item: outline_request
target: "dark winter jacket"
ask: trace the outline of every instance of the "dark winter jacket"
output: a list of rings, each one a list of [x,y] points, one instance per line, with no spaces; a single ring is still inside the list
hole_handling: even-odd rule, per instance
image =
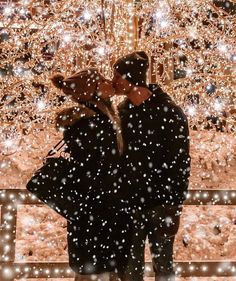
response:
[[[129,247],[129,219],[128,215],[121,211],[122,208],[120,192],[120,180],[118,174],[120,162],[116,139],[116,133],[109,118],[94,106],[87,103],[86,105],[96,112],[96,115],[89,118],[82,118],[71,126],[67,126],[64,134],[64,138],[68,147],[67,150],[73,158],[79,161],[74,170],[73,178],[77,181],[78,197],[77,201],[78,217],[78,222],[68,222],[68,243],[69,263],[71,267],[75,272],[83,274],[96,274],[107,271],[113,271],[117,268],[121,271],[126,264],[126,257]]]
[[[170,97],[155,85],[150,85],[150,89],[153,93],[151,97],[139,106],[134,106],[127,100],[120,106],[120,111],[125,149],[123,164],[123,172],[129,194],[127,199],[132,208],[139,207],[147,209],[160,205],[175,205],[182,204],[186,197],[190,167],[189,144],[189,132],[187,119],[181,108],[176,105]]]

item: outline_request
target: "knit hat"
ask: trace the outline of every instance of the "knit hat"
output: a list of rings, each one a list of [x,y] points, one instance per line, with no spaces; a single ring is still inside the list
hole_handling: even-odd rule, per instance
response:
[[[93,95],[95,92],[99,83],[103,81],[104,79],[98,71],[98,70],[94,68],[91,68],[86,70],[80,71],[76,73],[71,76],[65,78],[62,74],[55,74],[51,79],[52,83],[58,88],[62,90],[66,95],[70,95],[74,97],[78,97],[82,95]]]
[[[137,51],[122,57],[117,60],[113,66],[113,67],[119,74],[124,75],[124,79],[128,80],[130,82],[134,85],[142,87],[146,87],[147,85],[146,78],[146,74],[149,66],[149,62],[147,54],[143,51]]]

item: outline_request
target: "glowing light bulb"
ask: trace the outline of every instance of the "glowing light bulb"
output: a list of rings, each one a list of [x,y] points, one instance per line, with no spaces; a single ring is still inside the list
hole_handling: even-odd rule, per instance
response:
[[[167,20],[161,20],[160,22],[160,26],[161,28],[165,28],[168,27],[169,24]]]
[[[10,278],[9,279],[13,277],[13,271],[9,268],[5,268],[4,267],[3,274],[6,278]]]
[[[190,27],[188,33],[189,31],[189,34],[190,38],[195,39],[199,36],[197,35],[198,33],[196,28],[194,27]]]
[[[212,86],[211,84],[208,84],[206,87],[207,90],[211,90]]]
[[[189,270],[192,271],[194,270],[194,266],[192,264],[190,267],[189,265]]]
[[[182,270],[182,269],[179,265],[176,269],[177,272],[181,272]]]
[[[91,18],[91,13],[90,12],[86,10],[83,15],[84,19],[86,20],[90,20]]]
[[[5,15],[7,16],[11,15],[11,14],[13,11],[14,10],[10,7],[5,7],[4,12]]]
[[[4,142],[4,146],[7,148],[12,148],[14,145],[14,141],[12,139],[8,139]]]
[[[220,45],[219,43],[218,50],[222,53],[226,53],[228,50],[227,46],[225,44],[221,43]]]
[[[157,12],[156,10],[155,16],[158,20],[159,19],[163,17],[163,12],[159,10]]]
[[[44,101],[41,100],[37,102],[37,108],[38,110],[42,110],[45,109],[46,105]]]
[[[84,41],[85,39],[85,35],[83,34],[81,34],[79,38],[80,41]]]
[[[219,101],[215,101],[214,105],[214,109],[218,111],[222,109],[222,105]]]
[[[193,74],[193,70],[191,69],[187,69],[186,71],[186,75],[189,76],[191,76]]]
[[[196,113],[196,108],[193,106],[188,106],[187,109],[187,111],[190,116],[194,116]]]
[[[71,36],[68,34],[67,34],[63,36],[63,41],[67,43],[69,43],[71,40]]]
[[[19,12],[20,14],[21,15],[25,15],[26,14],[26,10],[22,8],[22,10],[21,8]]]
[[[236,55],[232,55],[231,58],[233,62],[236,62]]]
[[[102,56],[105,55],[105,47],[101,47],[97,48],[97,53]]]
[[[204,62],[203,58],[199,58],[198,61],[198,62],[201,66]]]
[[[23,68],[21,67],[17,67],[14,71],[14,72],[16,75],[20,75],[23,74]]]

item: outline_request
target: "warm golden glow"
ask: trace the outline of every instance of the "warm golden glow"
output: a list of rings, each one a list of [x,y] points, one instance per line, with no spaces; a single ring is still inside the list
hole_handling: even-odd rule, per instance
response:
[[[183,106],[190,119],[190,124],[200,130],[206,127],[209,122],[215,117],[219,123],[225,125],[228,132],[234,132],[236,120],[235,100],[235,83],[233,79],[235,75],[236,45],[235,16],[231,13],[226,11],[209,0],[199,0],[195,1],[183,0],[168,0],[156,1],[144,0],[136,1],[128,0],[98,1],[90,0],[86,1],[66,0],[37,1],[23,0],[15,3],[6,3],[0,16],[0,47],[1,51],[0,70],[0,102],[1,133],[8,132],[15,134],[26,134],[30,132],[35,122],[41,122],[45,125],[53,120],[55,112],[62,108],[59,97],[61,93],[52,86],[49,79],[52,73],[60,71],[66,75],[86,67],[95,66],[108,78],[112,76],[112,63],[120,56],[136,49],[144,49],[149,55],[152,63],[149,81],[156,81],[175,98],[178,103]],[[67,106],[71,101],[67,101],[63,106]]]

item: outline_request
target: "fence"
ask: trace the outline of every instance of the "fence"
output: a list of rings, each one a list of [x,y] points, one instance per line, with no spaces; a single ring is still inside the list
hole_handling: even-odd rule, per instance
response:
[[[0,192],[1,217],[0,236],[0,251],[1,255],[0,272],[0,281],[11,281],[23,278],[73,278],[74,274],[67,263],[63,262],[54,263],[50,262],[24,263],[15,261],[16,224],[17,214],[17,206],[27,204],[36,205],[43,204],[27,191],[22,189],[2,190]],[[175,269],[178,275],[183,277],[198,276],[217,276],[221,277],[228,276],[236,276],[236,261],[229,260],[217,261],[175,261]],[[236,191],[232,190],[190,190],[185,205],[236,205]],[[150,263],[146,263],[146,276],[154,276],[151,265]]]

